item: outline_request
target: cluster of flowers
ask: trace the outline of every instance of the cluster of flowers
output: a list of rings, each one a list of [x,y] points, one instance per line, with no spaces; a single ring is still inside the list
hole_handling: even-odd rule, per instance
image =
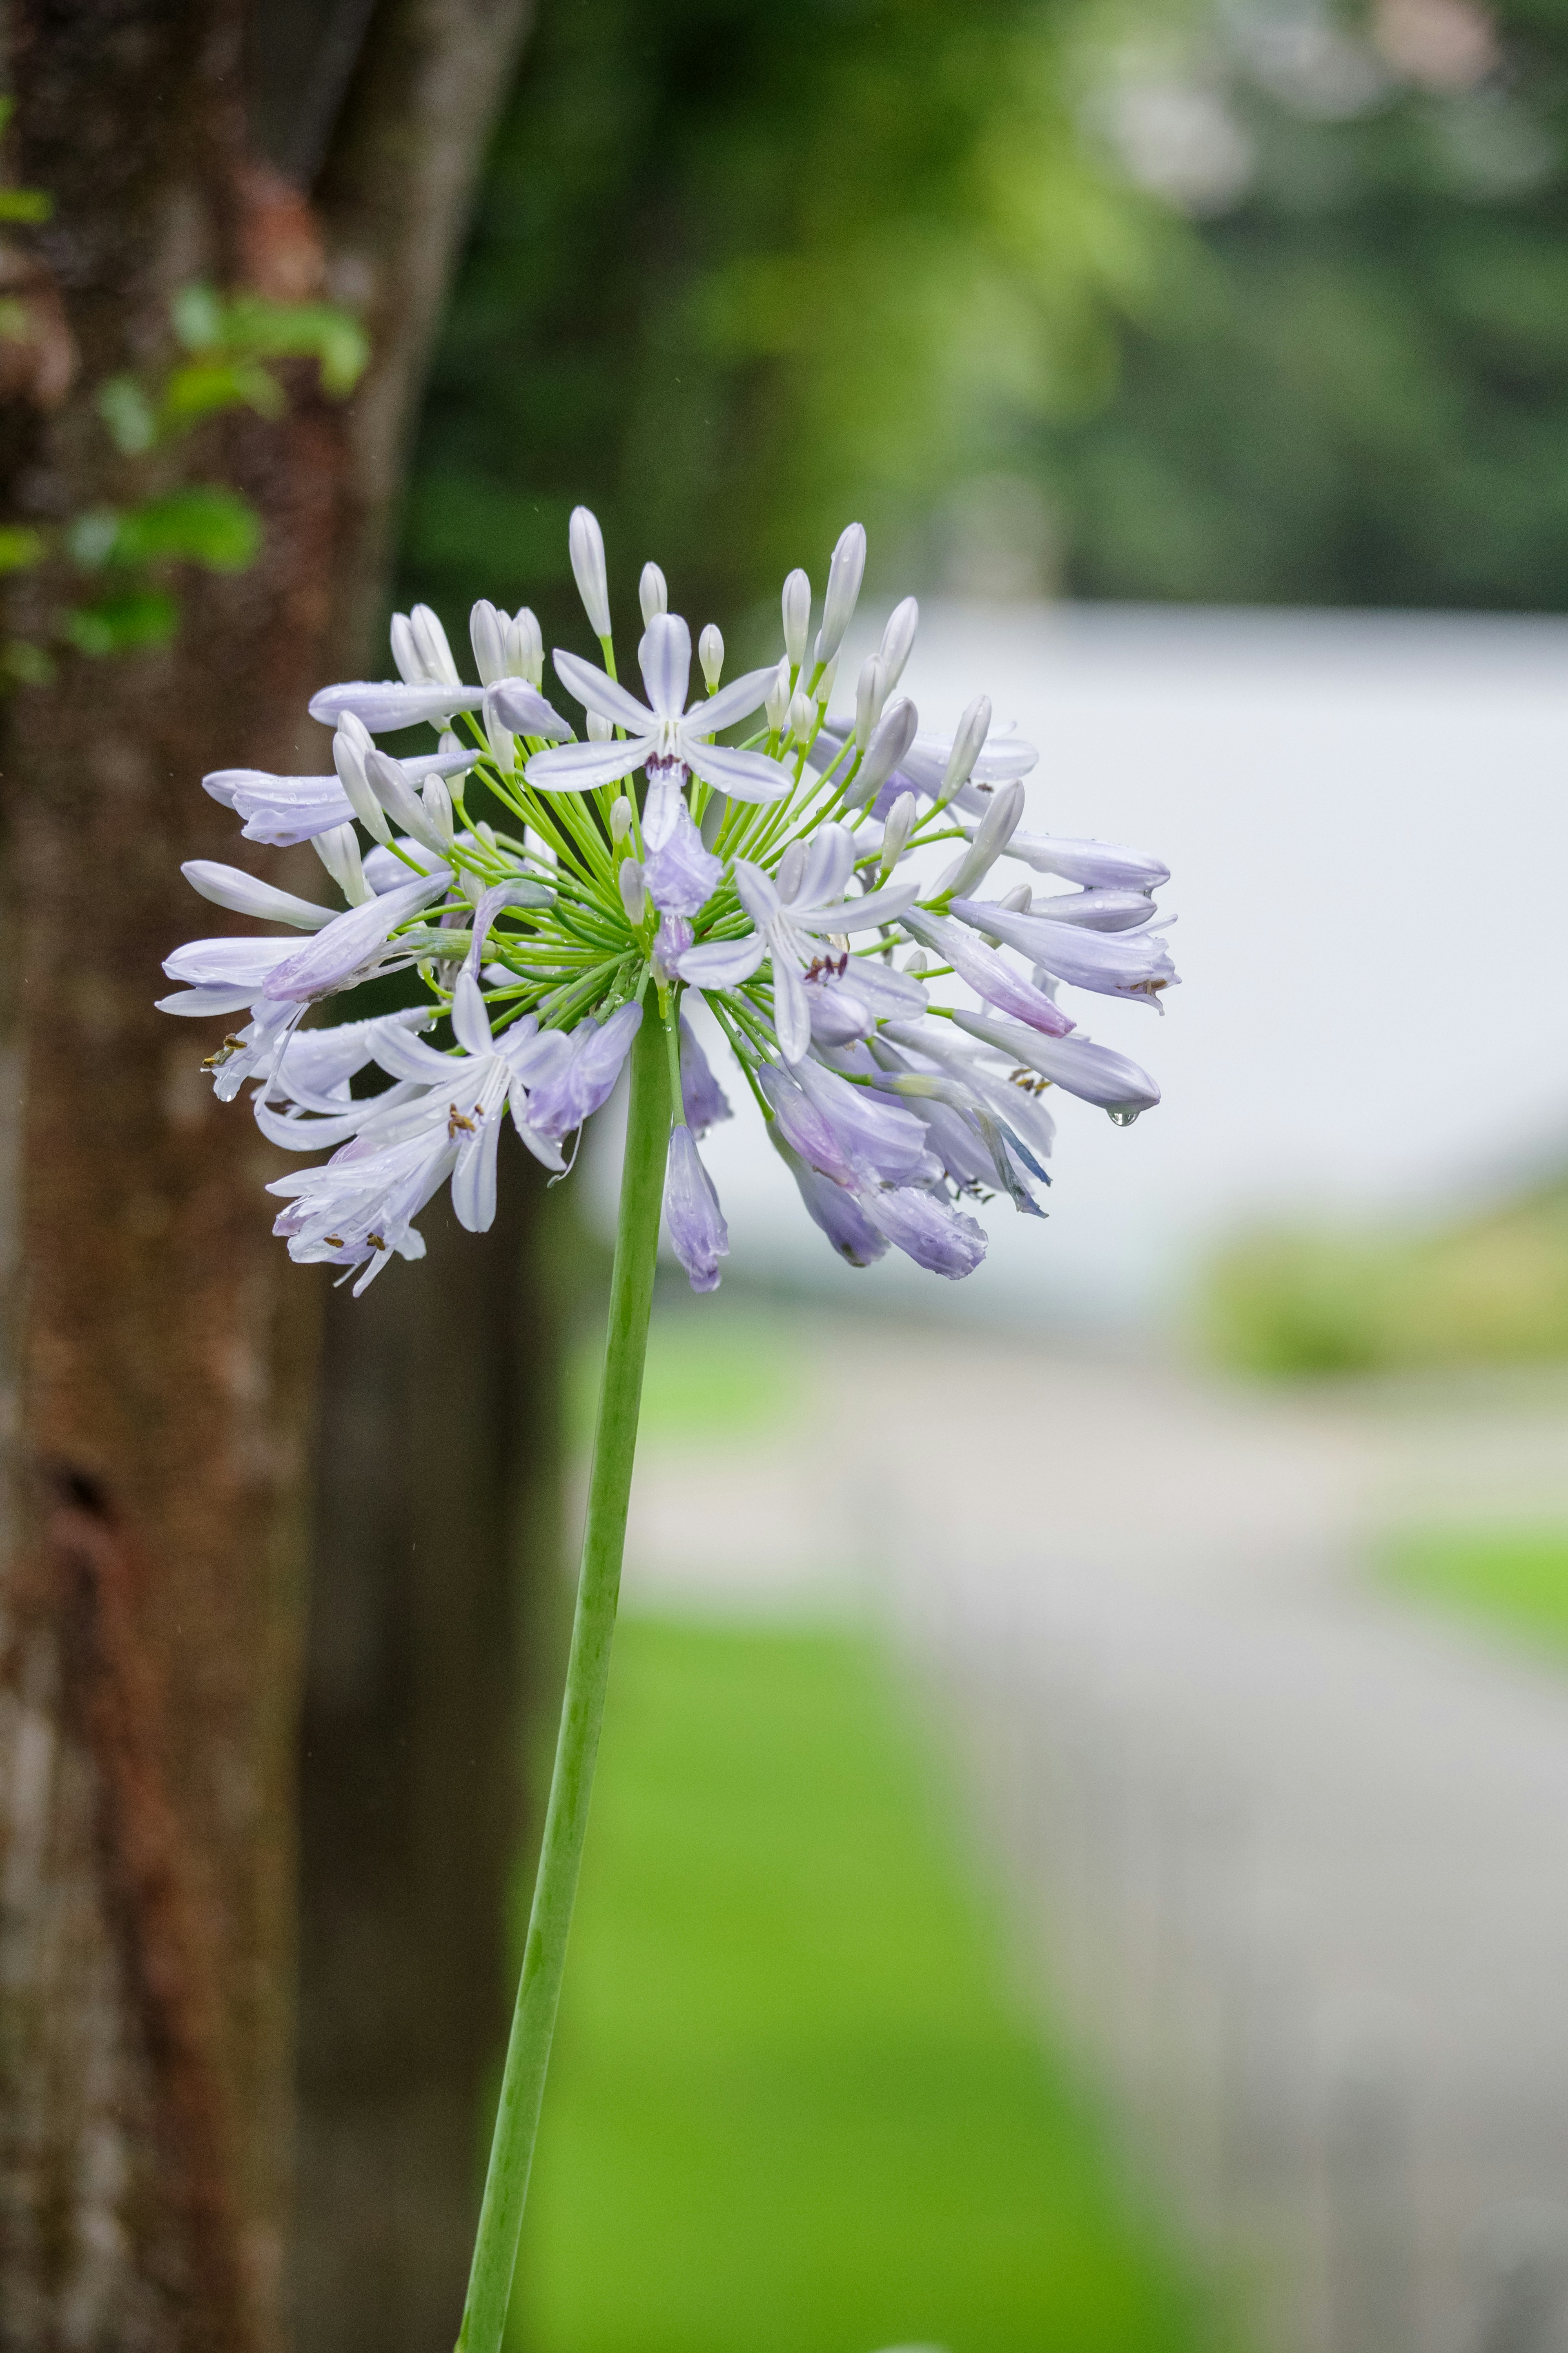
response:
[[[203,780],[259,844],[312,843],[347,906],[317,904],[205,860],[182,871],[216,905],[311,935],[202,938],[167,959],[174,1014],[247,1018],[206,1060],[222,1099],[253,1082],[255,1117],[276,1145],[332,1156],[272,1184],[291,1255],[343,1265],[360,1293],[394,1254],[423,1255],[414,1219],[446,1182],[463,1225],[483,1230],[495,1214],[497,1147],[505,1113],[537,1160],[561,1172],[563,1145],[605,1101],[645,1018],[666,1029],[674,1107],[664,1203],[668,1240],[699,1291],[716,1287],[728,1230],[696,1141],[731,1112],[681,1007],[688,991],[705,998],[810,1215],[848,1262],[863,1267],[893,1245],[935,1273],[966,1276],[984,1255],[984,1229],[959,1204],[999,1193],[1035,1215],[1054,1128],[1040,1094],[1053,1085],[1130,1124],[1159,1093],[1138,1065],[1082,1036],[1057,1001],[1059,984],[1152,1006],[1176,977],[1152,895],[1168,869],[1131,849],[1022,830],[1024,783],[1037,756],[974,701],[950,736],[923,732],[900,685],[919,622],[912,597],[894,611],[843,715],[830,715],[839,649],[860,589],[866,534],[852,524],[834,550],[818,628],[805,572],[784,584],[784,658],[724,684],[721,632],[705,628],[697,649],[706,695],[689,705],[691,642],[656,565],[642,571],[641,700],[616,679],[603,541],[594,516],[578,508],[570,525],[573,568],[605,667],[557,650],[555,678],[586,713],[584,741],[544,697],[542,635],[531,613],[476,605],[470,629],[479,684],[462,682],[439,620],[423,606],[392,623],[398,681],[329,686],[309,706],[333,733],[333,775],[293,777],[231,768]],[[377,976],[414,969],[425,990],[416,1008],[329,1027],[301,1026],[311,1007]],[[1037,898],[1028,883],[980,897],[1003,859],[1075,887]],[[433,752],[395,759],[374,739],[425,723],[439,735]],[[975,1006],[932,1002],[936,980],[964,985]],[[715,740],[751,721],[743,744]]]

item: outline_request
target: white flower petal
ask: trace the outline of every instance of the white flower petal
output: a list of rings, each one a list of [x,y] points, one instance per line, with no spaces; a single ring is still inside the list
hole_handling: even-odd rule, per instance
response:
[[[748,860],[737,858],[734,862],[734,875],[737,892],[744,908],[759,929],[764,931],[775,922],[781,912],[780,896],[773,880],[762,868]]]
[[[657,715],[601,669],[563,649],[556,649],[552,657],[555,671],[570,692],[589,711],[627,729],[634,736],[657,733]]]
[[[646,735],[621,743],[584,743],[554,747],[537,753],[528,762],[524,770],[525,782],[542,790],[587,791],[619,780],[637,768],[656,744],[657,736]]]
[[[687,726],[707,734],[715,733],[744,718],[762,707],[773,688],[777,673],[775,664],[743,674],[729,683],[687,714]]]
[[[755,803],[784,799],[794,788],[794,773],[761,752],[718,746],[695,739],[689,725],[680,730],[680,747],[689,766],[700,779],[738,799]]]
[[[230,866],[213,860],[195,860],[184,862],[180,871],[194,889],[211,902],[245,915],[289,923],[298,929],[319,931],[341,911],[312,902],[279,889]]]
[[[489,1057],[493,1051],[490,1024],[480,990],[471,973],[466,970],[459,976],[453,996],[451,1018],[454,1034],[467,1054],[476,1057]]]
[[[789,909],[790,920],[805,930],[825,935],[895,923],[915,903],[921,885],[912,882],[889,886],[860,899],[850,899],[825,907],[809,908],[795,904]]]
[[[689,692],[691,649],[689,628],[683,617],[660,610],[649,619],[638,649],[638,659],[649,703],[659,717],[671,721],[681,717]]]
[[[775,948],[773,957],[773,1024],[781,1052],[787,1062],[795,1065],[803,1060],[811,1043],[810,1006],[801,972],[792,957]]]
[[[736,988],[757,971],[766,952],[766,942],[759,932],[733,941],[704,943],[687,950],[677,959],[676,969],[680,978],[698,988]]]
[[[389,733],[410,725],[446,719],[455,711],[477,708],[483,701],[484,689],[456,684],[407,683],[396,681],[356,681],[324,688],[310,700],[310,716],[334,727],[345,712],[353,714],[372,734]]]

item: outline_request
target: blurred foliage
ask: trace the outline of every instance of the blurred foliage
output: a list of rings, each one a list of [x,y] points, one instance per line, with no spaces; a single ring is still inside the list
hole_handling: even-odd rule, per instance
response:
[[[1468,1527],[1448,1525],[1406,1531],[1390,1542],[1377,1566],[1382,1580],[1400,1594],[1469,1617],[1480,1617],[1561,1661],[1568,1661],[1568,1528],[1514,1525]]]
[[[693,625],[742,611],[799,562],[822,577],[832,539],[852,515],[871,532],[873,577],[920,558],[955,484],[1005,463],[1033,421],[1096,402],[1112,381],[1115,313],[1146,295],[1168,227],[1158,207],[1122,182],[1083,135],[1073,98],[1100,0],[805,0],[784,16],[747,0],[580,0],[543,10],[495,144],[423,420],[404,551],[406,586],[461,625],[476,594],[540,609],[549,643],[577,620],[566,562],[566,515],[582,500],[600,514],[624,610],[644,559],[657,554]]]
[[[963,1869],[881,1664],[857,1638],[687,1625],[633,1617],[622,1623],[579,1909],[509,2341],[545,2353],[826,2353],[879,2346],[955,2346],[970,2353],[1182,2353],[1216,2340],[1182,2258],[1152,2223],[1131,2214],[1107,2137],[1031,2010],[1011,1999],[999,1933]]]
[[[1065,584],[1079,595],[1228,601],[1562,609],[1568,602],[1568,19],[1563,0],[1193,0],[1133,19],[1095,101],[1131,172],[1196,217],[1195,236],[1170,246],[1160,301],[1125,332],[1120,387],[1098,416],[1041,438],[1035,451],[1058,512]]]
[[[1210,1337],[1223,1360],[1265,1375],[1293,1376],[1426,1366],[1475,1365],[1568,1356],[1568,1178],[1557,1178],[1498,1208],[1427,1235],[1265,1234],[1237,1243],[1212,1271],[1206,1306]]]
[[[239,406],[276,418],[289,404],[278,364],[298,357],[316,360],[323,390],[339,398],[352,390],[369,354],[358,321],[331,305],[279,302],[245,290],[229,295],[197,282],[179,290],[171,305],[171,328],[184,356],[153,373],[116,375],[99,386],[93,404],[117,451],[135,470],[211,417]],[[261,543],[261,521],[247,500],[223,485],[196,484],[150,492],[122,508],[98,507],[72,516],[54,533],[16,527],[0,530],[0,574],[31,569],[58,553],[93,588],[53,616],[54,638],[89,656],[101,657],[166,644],[177,631],[182,606],[168,567],[184,565],[222,573],[243,571],[255,560]],[[15,636],[0,640],[0,685],[47,683],[54,670],[48,645]],[[41,218],[13,210],[0,218]]]

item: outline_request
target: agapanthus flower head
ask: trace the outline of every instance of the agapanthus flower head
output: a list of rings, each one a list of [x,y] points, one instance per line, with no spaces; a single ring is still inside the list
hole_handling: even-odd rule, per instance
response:
[[[1157,1007],[1177,978],[1152,893],[1169,876],[1160,860],[1116,844],[1023,830],[1026,783],[1037,757],[977,693],[951,727],[927,725],[901,685],[919,623],[912,596],[895,607],[842,714],[828,708],[866,565],[865,532],[851,524],[832,552],[817,630],[808,573],[792,571],[780,597],[783,656],[723,684],[724,639],[707,624],[694,698],[691,635],[657,563],[640,572],[639,696],[617,676],[604,537],[584,507],[570,519],[571,565],[602,661],[558,649],[551,667],[577,723],[550,702],[534,614],[476,604],[468,626],[479,683],[463,681],[442,622],[424,605],[393,619],[394,679],[322,688],[309,707],[332,733],[330,772],[289,778],[238,767],[203,779],[255,842],[314,843],[342,905],[307,899],[209,860],[184,871],[209,902],[283,933],[195,940],[169,956],[167,1010],[229,1025],[205,1063],[226,1100],[248,1086],[262,1132],[286,1150],[330,1155],[273,1183],[290,1253],[342,1266],[359,1292],[395,1257],[423,1254],[415,1219],[447,1186],[459,1221],[478,1231],[493,1219],[502,1126],[558,1176],[571,1139],[606,1101],[646,1021],[667,1035],[672,1111],[664,1205],[668,1239],[697,1290],[716,1288],[730,1238],[699,1140],[732,1113],[700,1034],[722,1039],[809,1215],[848,1264],[868,1266],[892,1248],[950,1279],[971,1273],[986,1248],[973,1206],[994,1197],[1038,1216],[1055,1124],[1040,1096],[1052,1086],[1128,1124],[1160,1099],[1155,1082],[1124,1054],[1082,1037],[1060,987]],[[317,1008],[387,973],[419,999],[402,1012],[331,1025]],[[437,731],[431,751],[395,758],[374,739],[421,723]],[[1069,887],[1037,892],[1018,866]]]

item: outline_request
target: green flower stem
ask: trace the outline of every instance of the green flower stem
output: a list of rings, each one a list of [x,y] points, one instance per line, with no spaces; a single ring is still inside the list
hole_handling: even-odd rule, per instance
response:
[[[671,1104],[664,1024],[652,1013],[645,1018],[632,1048],[630,1102],[605,1350],[579,1584],[561,1722],[541,1855],[463,2319],[458,2340],[458,2353],[499,2353],[510,2291],[585,1834],[616,1618],[653,1288]]]

